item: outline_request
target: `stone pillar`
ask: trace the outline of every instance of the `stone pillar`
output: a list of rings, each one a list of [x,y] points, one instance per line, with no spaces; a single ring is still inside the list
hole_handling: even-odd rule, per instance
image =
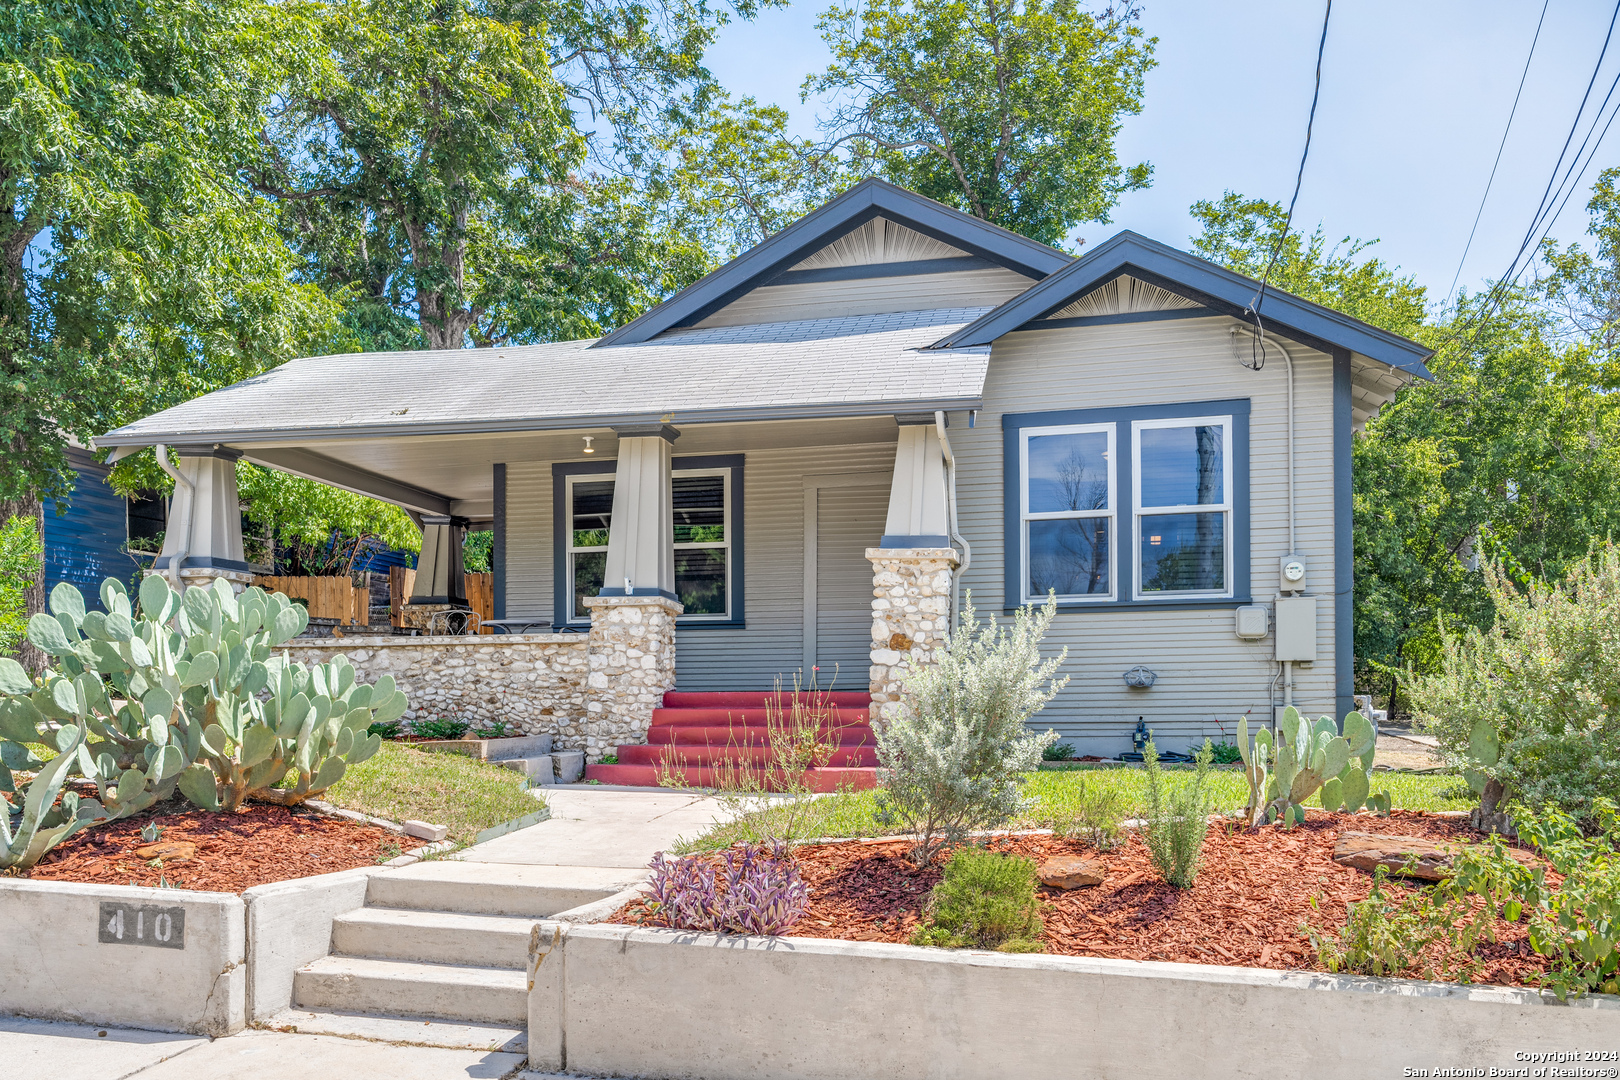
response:
[[[209,586],[215,578],[225,578],[238,593],[250,583],[253,575],[245,560],[241,528],[241,511],[236,478],[236,462],[242,454],[222,447],[178,447],[179,472],[184,482],[177,482],[171,499],[163,547],[150,572],[166,577],[174,587]]]
[[[897,416],[900,428],[886,524],[880,547],[887,549],[910,548],[943,548],[949,546],[947,496],[943,453],[931,413]]]
[[[595,762],[621,744],[641,744],[645,739],[654,709],[662,705],[663,695],[675,686],[675,623],[683,608],[679,601],[660,596],[600,596],[583,600],[592,613],[589,639],[584,750],[588,762]]]
[[[870,680],[873,718],[897,715],[904,677],[911,668],[933,662],[936,652],[947,643],[949,634],[952,572],[959,563],[959,555],[952,547],[868,548],[865,555],[874,565],[874,588]]]
[[[672,444],[679,432],[667,425],[616,429],[619,439],[609,540],[601,596],[657,596],[676,601],[674,574],[672,489],[671,484]]]

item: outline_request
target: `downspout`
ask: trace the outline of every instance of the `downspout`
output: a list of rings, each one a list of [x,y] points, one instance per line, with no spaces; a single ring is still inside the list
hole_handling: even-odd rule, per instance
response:
[[[971,547],[959,531],[955,480],[956,472],[953,453],[946,432],[945,415],[944,411],[935,411],[936,430],[944,459],[947,487],[947,522],[950,539],[961,548],[962,556],[957,568],[952,572],[951,595],[951,604],[949,616],[950,629],[954,631],[958,608],[958,597],[961,577],[969,568],[971,561]]]
[[[184,539],[177,547],[168,567],[168,576],[172,586],[177,593],[183,592],[183,582],[180,576],[180,569],[188,556],[193,532],[196,503],[195,486],[168,460],[166,444],[158,444],[154,447],[158,464],[175,482],[177,495],[180,488],[184,487],[188,495],[188,512],[186,517]]]

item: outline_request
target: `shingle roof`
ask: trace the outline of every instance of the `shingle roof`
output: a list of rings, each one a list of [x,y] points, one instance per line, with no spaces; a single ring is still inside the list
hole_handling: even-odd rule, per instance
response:
[[[975,407],[983,391],[989,347],[917,351],[990,310],[978,307],[674,331],[642,344],[591,348],[592,340],[493,349],[346,354],[304,358],[119,428],[95,440],[99,446],[262,442],[304,438],[518,431],[624,424],[878,415],[895,411]]]

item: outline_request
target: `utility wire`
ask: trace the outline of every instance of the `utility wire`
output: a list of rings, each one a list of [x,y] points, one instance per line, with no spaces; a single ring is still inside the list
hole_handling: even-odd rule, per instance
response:
[[[1455,293],[1458,282],[1494,181],[1516,113],[1550,2],[1545,0],[1527,57],[1493,165],[1453,281],[1447,295],[1448,302]]]

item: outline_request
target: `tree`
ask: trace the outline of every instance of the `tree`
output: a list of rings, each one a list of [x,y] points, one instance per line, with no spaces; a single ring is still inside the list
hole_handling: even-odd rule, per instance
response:
[[[1620,527],[1620,415],[1589,357],[1597,326],[1565,327],[1537,297],[1598,292],[1602,264],[1571,255],[1535,288],[1503,288],[1493,296],[1464,294],[1450,310],[1432,310],[1422,287],[1367,251],[1371,243],[1348,239],[1329,247],[1320,227],[1309,237],[1292,232],[1277,245],[1285,214],[1279,205],[1228,194],[1192,208],[1204,228],[1192,245],[1196,253],[1258,278],[1277,248],[1271,284],[1437,348],[1428,365],[1436,379],[1405,387],[1354,442],[1352,464],[1355,548],[1355,651],[1359,686],[1387,686],[1392,706],[1398,701],[1397,675],[1404,670],[1436,671],[1442,655],[1442,626],[1488,628],[1495,610],[1480,570],[1482,560],[1498,560],[1523,579],[1558,580],[1600,539]],[[1594,219],[1602,223],[1613,198],[1594,197]]]
[[[854,144],[873,157],[871,166],[895,183],[1041,242],[1060,245],[1074,225],[1105,220],[1122,193],[1148,186],[1150,165],[1121,166],[1113,145],[1123,116],[1138,113],[1156,39],[1145,37],[1132,1],[1093,13],[1074,0],[873,0],[829,9],[817,23],[834,56],[826,71],[805,81],[802,94],[833,94],[835,105],[826,125],[835,144]]]
[[[66,499],[74,479],[64,451],[69,437],[85,441],[119,423],[259,371],[267,362],[304,351],[328,331],[336,308],[313,286],[288,284],[292,264],[264,204],[237,179],[242,147],[252,145],[285,59],[277,5],[112,0],[17,0],[0,29],[0,517],[42,518],[42,499]],[[41,608],[44,594],[38,578],[28,591],[30,612]]]

